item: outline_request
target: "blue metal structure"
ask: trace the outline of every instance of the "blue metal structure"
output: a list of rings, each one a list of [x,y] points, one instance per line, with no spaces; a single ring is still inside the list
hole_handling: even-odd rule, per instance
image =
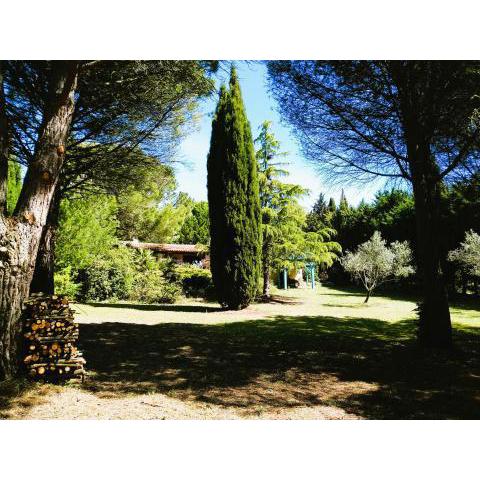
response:
[[[312,289],[315,289],[315,275],[316,265],[314,262],[310,262],[305,265],[307,276],[307,283],[310,283]]]

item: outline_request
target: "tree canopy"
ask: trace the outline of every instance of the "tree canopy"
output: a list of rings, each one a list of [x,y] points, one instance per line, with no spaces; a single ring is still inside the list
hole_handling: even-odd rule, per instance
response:
[[[442,179],[457,169],[461,171],[478,165],[479,151],[477,110],[480,101],[476,95],[480,70],[475,62],[447,61],[273,61],[268,63],[271,90],[279,102],[281,112],[293,127],[300,140],[305,153],[328,176],[354,173],[356,181],[362,177],[369,179],[376,176],[411,179],[412,167],[404,132],[408,121],[421,122],[422,133],[438,166],[438,174]]]
[[[194,203],[190,213],[185,219],[179,233],[178,239],[179,243],[209,245],[210,243],[209,221],[208,202],[200,201]]]
[[[141,241],[161,243],[168,243],[176,236],[184,220],[191,210],[192,200],[184,194],[175,193],[176,183],[172,167],[157,164],[155,167],[136,169],[138,176],[134,185],[128,185],[119,192],[116,196],[118,204],[118,237],[124,240],[131,240],[135,238]]]

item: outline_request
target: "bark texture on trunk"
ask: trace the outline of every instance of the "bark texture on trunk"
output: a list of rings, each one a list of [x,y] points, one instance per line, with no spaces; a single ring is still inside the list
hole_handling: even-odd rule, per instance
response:
[[[263,296],[270,296],[270,271],[271,249],[269,243],[264,243],[262,250],[262,259],[263,281]]]
[[[33,161],[28,167],[23,186],[13,218],[0,213],[0,379],[11,378],[18,371],[21,335],[20,315],[23,302],[28,295],[34,269],[38,247],[49,209],[50,204],[64,156],[65,146],[74,109],[74,97],[78,68],[78,62],[61,61],[53,62],[49,74],[49,93],[38,136]]]
[[[57,188],[52,200],[47,218],[46,224],[43,229],[38,250],[33,277],[30,288],[30,293],[35,293],[42,292],[46,294],[54,294],[54,276],[55,254],[55,248],[56,234],[58,227],[60,203],[60,196]]]
[[[426,346],[439,347],[450,347],[452,343],[452,330],[447,291],[441,266],[442,262],[442,250],[440,242],[441,234],[441,221],[440,208],[442,183],[439,174],[438,167],[427,146],[417,144],[415,148],[414,157],[411,163],[412,181],[414,195],[417,237],[417,254],[419,271],[423,284],[423,298],[420,310],[419,337],[420,343]]]

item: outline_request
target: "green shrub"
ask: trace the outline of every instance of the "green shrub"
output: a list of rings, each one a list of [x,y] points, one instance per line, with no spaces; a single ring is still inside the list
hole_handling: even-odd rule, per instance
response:
[[[131,299],[147,303],[167,303],[172,304],[177,300],[181,293],[181,289],[178,283],[168,281],[164,276],[161,270],[159,268],[138,272],[135,278],[132,290]]]
[[[136,273],[130,298],[132,300],[148,303],[174,303],[181,294],[181,288],[178,280],[172,277],[171,273],[173,269],[172,261],[165,259],[156,259],[150,251],[144,250],[136,250],[134,258]]]
[[[82,287],[80,295],[83,300],[94,301],[101,301],[111,299],[128,299],[131,293],[133,281],[135,277],[135,272],[134,255],[132,250],[124,247],[111,249],[105,256],[96,259],[87,267],[81,270],[78,275],[78,279],[81,283]]]
[[[54,278],[55,290],[58,294],[65,295],[69,298],[73,300],[75,299],[81,287],[81,284],[74,282],[73,277],[72,270],[71,266],[67,266],[54,274]]]
[[[180,265],[175,268],[175,275],[177,280],[181,285],[184,295],[191,297],[195,297],[212,298],[214,295],[214,289],[210,270],[186,265]]]

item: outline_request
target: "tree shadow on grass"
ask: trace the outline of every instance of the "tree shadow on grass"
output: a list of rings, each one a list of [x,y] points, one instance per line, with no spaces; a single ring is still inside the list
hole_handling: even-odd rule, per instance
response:
[[[342,286],[342,291],[338,290],[331,291],[327,292],[322,292],[318,294],[323,297],[326,296],[342,297],[345,296],[354,296],[365,297],[366,294],[362,291],[357,290],[359,289],[352,290],[348,289],[344,289]]]
[[[201,305],[161,304],[143,304],[121,303],[100,303],[88,302],[87,305],[95,307],[112,308],[127,309],[149,311],[162,311],[185,312],[196,312],[203,313],[218,312],[223,310],[221,306]]]
[[[450,353],[417,349],[414,339],[414,321],[390,323],[368,318],[298,317],[279,317],[268,320],[254,320],[221,325],[167,324],[149,325],[120,323],[82,324],[80,343],[92,375],[83,387],[104,396],[161,392],[187,400],[198,400],[228,407],[238,407],[246,414],[254,411],[318,405],[337,406],[349,413],[369,418],[480,418],[480,329],[466,328],[455,332],[455,341],[462,348]]]
[[[368,304],[366,304],[363,302],[361,303],[338,304],[334,303],[322,303],[322,306],[326,307],[341,308],[350,308],[357,309],[363,307],[368,308]]]
[[[268,303],[277,304],[294,305],[298,305],[303,303],[303,301],[297,297],[288,296],[284,295],[267,295],[269,296],[264,296],[258,299],[258,303]]]
[[[464,297],[459,296],[458,298],[451,299],[450,303],[450,307],[452,308],[466,310],[473,310],[478,312],[478,318],[480,322],[480,297],[471,295],[473,296],[462,296]]]

